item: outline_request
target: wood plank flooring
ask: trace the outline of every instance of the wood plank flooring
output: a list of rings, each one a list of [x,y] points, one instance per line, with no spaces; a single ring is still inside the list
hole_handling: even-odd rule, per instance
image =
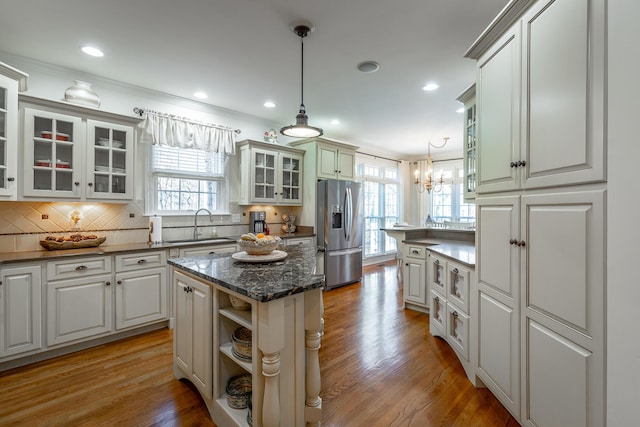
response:
[[[363,282],[325,292],[325,332],[320,353],[324,426],[509,426],[519,425],[487,390],[474,388],[467,379],[454,353],[444,341],[428,334],[428,315],[401,308],[401,286],[395,277],[395,264],[366,267]],[[172,331],[164,329],[132,338],[0,373],[0,426],[213,426],[205,406],[191,384],[174,379],[172,372]]]

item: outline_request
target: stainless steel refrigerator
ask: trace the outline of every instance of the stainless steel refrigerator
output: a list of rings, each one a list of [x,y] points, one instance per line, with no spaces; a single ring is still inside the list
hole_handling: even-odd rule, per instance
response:
[[[363,220],[361,186],[358,182],[338,180],[320,180],[317,184],[317,237],[318,249],[324,253],[323,271],[325,275],[325,289],[329,289],[358,281],[362,278],[362,238]]]

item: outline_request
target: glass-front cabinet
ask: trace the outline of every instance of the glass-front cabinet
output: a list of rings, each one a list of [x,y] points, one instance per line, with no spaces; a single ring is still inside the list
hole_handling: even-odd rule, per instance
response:
[[[31,197],[46,198],[119,200],[132,200],[133,194],[134,134],[133,125],[94,120],[88,115],[118,119],[118,115],[90,110],[85,111],[80,107],[64,105],[54,101],[39,100],[21,95],[21,100],[26,97],[37,102],[23,105],[24,145],[24,165],[22,195],[26,199]],[[39,105],[52,108],[40,109]]]
[[[456,99],[464,104],[463,154],[464,160],[464,175],[463,186],[464,184],[463,194],[465,202],[475,199],[477,177],[477,151],[476,147],[477,139],[477,121],[475,95],[475,83]]]
[[[240,153],[240,181],[239,204],[266,204],[292,206],[302,204],[302,170],[304,151],[274,144],[246,140],[238,143],[238,149]]]
[[[5,64],[0,63],[0,200],[14,200],[17,196],[17,184],[18,126],[18,90],[26,90],[27,75]]]
[[[88,165],[92,166],[87,171],[87,198],[108,198],[113,199],[118,198],[131,199],[132,185],[133,153],[132,145],[133,137],[133,131],[132,127],[91,120],[87,120],[88,148]]]
[[[33,196],[73,198],[81,197],[80,179],[82,166],[82,135],[80,118],[46,111],[25,108],[24,151],[24,182],[23,195],[28,196]]]

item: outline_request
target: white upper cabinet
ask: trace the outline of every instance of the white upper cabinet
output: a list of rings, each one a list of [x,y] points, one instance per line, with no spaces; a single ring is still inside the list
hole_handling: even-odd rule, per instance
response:
[[[601,181],[605,180],[604,145],[604,59],[604,11],[599,2],[579,0],[557,1],[537,1],[487,50],[477,57],[478,153],[478,194],[524,188],[540,188]]]
[[[65,103],[21,96],[21,105],[23,116],[23,179],[21,194],[25,199],[38,198],[46,199],[55,198],[71,200],[94,199],[114,201],[121,200],[131,200],[133,195],[134,135],[133,123],[139,119],[70,105]],[[107,119],[98,121],[95,117]]]
[[[18,124],[18,91],[26,88],[27,75],[0,62],[0,200],[15,200],[17,196],[17,188]]]
[[[304,151],[262,142],[246,140],[238,143],[240,162],[240,196],[239,204],[264,204],[293,206],[302,204],[303,188],[303,163]]]

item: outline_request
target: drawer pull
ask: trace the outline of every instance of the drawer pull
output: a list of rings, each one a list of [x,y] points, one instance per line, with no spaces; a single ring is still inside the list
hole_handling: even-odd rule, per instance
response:
[[[119,285],[123,284],[122,283],[121,279],[120,281],[119,279],[116,283]]]
[[[147,261],[145,259],[141,259],[137,261],[137,264],[145,264]]]
[[[437,258],[434,262],[434,264],[439,265],[439,261]]]
[[[88,270],[88,267],[84,265],[80,265],[75,268],[76,271],[84,271]]]
[[[216,253],[215,251],[212,251],[207,254],[212,255]]]
[[[419,250],[414,250],[416,249],[412,250],[412,253],[415,254],[419,254]]]
[[[440,302],[439,296],[438,298],[437,295],[434,299],[435,302],[438,303]]]
[[[456,318],[459,316],[457,312],[458,311],[453,311],[452,313],[453,317],[457,317]]]
[[[112,284],[110,283],[112,282],[109,281],[105,282],[106,287],[107,286],[110,286]]]
[[[459,272],[460,271],[456,268],[455,268],[452,270],[454,274],[458,274]]]

